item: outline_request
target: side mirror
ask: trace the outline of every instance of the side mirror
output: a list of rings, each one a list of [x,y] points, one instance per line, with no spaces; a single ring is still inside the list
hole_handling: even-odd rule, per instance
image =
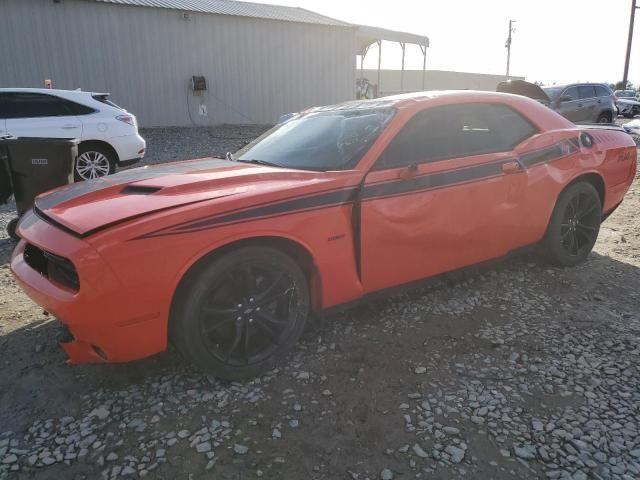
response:
[[[566,95],[562,95],[564,96],[559,97],[557,101],[558,104],[575,100],[570,96]]]

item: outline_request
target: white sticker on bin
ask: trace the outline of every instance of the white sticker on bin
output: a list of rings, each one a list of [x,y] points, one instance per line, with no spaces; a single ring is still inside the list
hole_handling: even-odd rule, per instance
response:
[[[42,158],[35,158],[31,160],[32,165],[48,165],[48,159]]]

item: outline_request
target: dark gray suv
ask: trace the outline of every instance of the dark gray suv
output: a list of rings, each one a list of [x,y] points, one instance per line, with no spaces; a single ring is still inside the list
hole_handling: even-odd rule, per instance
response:
[[[617,115],[614,92],[605,84],[585,83],[583,84],[573,84],[562,86],[543,87],[544,91],[549,98],[551,108],[575,123],[583,122],[611,123]]]
[[[496,91],[527,96],[535,99],[548,106],[570,120],[575,123],[612,123],[617,116],[616,99],[612,90],[606,84],[592,83],[583,83],[558,86],[541,87],[535,84],[520,80],[513,80],[498,84]]]

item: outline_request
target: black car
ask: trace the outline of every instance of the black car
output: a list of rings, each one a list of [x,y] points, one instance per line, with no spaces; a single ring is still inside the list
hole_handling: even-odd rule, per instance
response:
[[[611,123],[617,115],[616,99],[612,91],[607,84],[593,83],[583,83],[558,86],[541,87],[535,84],[520,80],[500,82],[497,87],[498,92],[512,93],[533,98],[543,103],[575,123]]]

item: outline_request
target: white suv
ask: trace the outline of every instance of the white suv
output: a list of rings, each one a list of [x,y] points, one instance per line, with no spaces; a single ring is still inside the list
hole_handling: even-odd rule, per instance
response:
[[[75,176],[78,181],[100,177],[114,172],[116,167],[129,165],[138,162],[144,155],[146,146],[145,141],[138,133],[136,118],[125,110],[108,100],[108,94],[85,92],[84,91],[22,88],[18,89],[0,88],[0,136],[62,138],[79,138],[78,157],[75,167]]]

